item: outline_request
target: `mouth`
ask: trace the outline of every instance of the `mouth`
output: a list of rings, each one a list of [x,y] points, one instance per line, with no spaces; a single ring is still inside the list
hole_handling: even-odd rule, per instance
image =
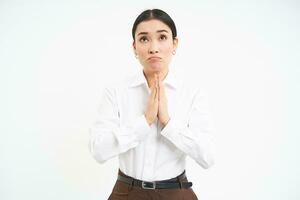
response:
[[[146,60],[153,61],[158,61],[162,59],[159,57],[158,57],[154,56],[156,57],[152,56],[154,57],[150,57]]]

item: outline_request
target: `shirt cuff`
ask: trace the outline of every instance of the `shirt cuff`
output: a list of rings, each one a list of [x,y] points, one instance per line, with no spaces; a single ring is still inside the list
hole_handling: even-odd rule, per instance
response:
[[[166,137],[168,138],[172,137],[173,134],[177,131],[178,131],[178,122],[172,118],[171,118],[161,131],[161,134]]]

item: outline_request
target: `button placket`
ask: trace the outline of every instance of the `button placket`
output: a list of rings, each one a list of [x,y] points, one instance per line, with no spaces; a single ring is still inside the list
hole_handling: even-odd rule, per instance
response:
[[[144,179],[148,179],[147,180],[152,178],[154,174],[155,155],[156,153],[156,143],[155,141],[157,136],[158,126],[157,127],[158,122],[157,119],[154,123],[152,128],[154,129],[147,141],[145,145],[144,164],[144,171],[143,175]]]

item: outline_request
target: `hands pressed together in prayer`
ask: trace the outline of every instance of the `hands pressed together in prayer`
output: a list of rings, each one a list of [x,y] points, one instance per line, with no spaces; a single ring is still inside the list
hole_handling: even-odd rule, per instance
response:
[[[155,74],[154,84],[150,87],[151,92],[147,102],[146,108],[144,114],[147,121],[150,126],[156,118],[157,117],[158,119],[162,124],[164,126],[167,124],[170,119],[168,112],[167,105],[167,97],[166,99],[165,89],[161,79],[159,75]]]

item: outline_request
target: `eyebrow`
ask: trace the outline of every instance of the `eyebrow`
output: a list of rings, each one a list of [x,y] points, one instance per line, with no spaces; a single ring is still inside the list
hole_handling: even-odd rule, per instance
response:
[[[147,32],[142,32],[138,33],[138,35],[147,35],[149,33]],[[168,31],[166,30],[158,30],[157,33],[165,32],[168,33]]]

